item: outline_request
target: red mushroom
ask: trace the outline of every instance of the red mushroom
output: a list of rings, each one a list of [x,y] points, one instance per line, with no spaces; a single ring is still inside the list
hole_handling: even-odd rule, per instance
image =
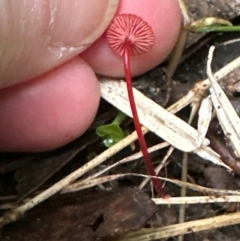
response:
[[[142,19],[142,18],[132,14],[120,14],[114,18],[107,31],[106,34],[108,42],[111,48],[123,57],[124,63],[125,76],[126,80],[129,99],[136,131],[138,136],[140,145],[146,164],[148,171],[151,176],[155,176],[155,173],[150,154],[149,154],[144,136],[141,127],[134,98],[131,74],[130,59],[131,56],[145,53],[150,49],[151,49],[154,44],[155,37],[150,25]],[[166,195],[162,187],[162,182],[158,179],[152,178],[153,183],[156,191],[162,195]]]
[[[141,148],[150,175],[155,176],[154,168],[146,144],[139,120],[132,90],[132,77],[144,73],[157,65],[165,59],[172,49],[177,39],[181,24],[181,13],[177,0],[152,0],[149,2],[145,0],[121,0],[116,16],[108,28],[105,34],[81,55],[97,73],[115,77],[122,77],[125,75],[127,84],[129,99],[132,111],[135,127],[138,135]],[[157,192],[164,196],[166,196],[159,179],[152,178],[152,181]],[[166,39],[166,31],[169,32],[167,42]],[[130,55],[131,57],[131,69],[130,66]]]

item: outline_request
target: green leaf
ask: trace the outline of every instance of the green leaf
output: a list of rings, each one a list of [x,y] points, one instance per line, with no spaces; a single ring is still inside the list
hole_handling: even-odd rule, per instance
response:
[[[120,112],[119,112],[111,124],[108,124],[97,127],[96,130],[97,135],[100,136],[103,140],[104,145],[109,148],[110,147],[122,140],[124,137],[125,139],[125,134],[123,130],[121,129],[120,124],[127,119],[127,117],[124,113]]]
[[[96,131],[97,135],[101,137],[103,139],[103,143],[104,143],[106,147],[110,147],[112,146],[121,140],[125,137],[125,135],[123,131],[120,127],[120,126],[114,123],[112,123],[110,124],[104,125],[97,127]]]
[[[240,26],[236,25],[238,26],[210,26],[196,29],[195,32],[239,32],[240,30]]]

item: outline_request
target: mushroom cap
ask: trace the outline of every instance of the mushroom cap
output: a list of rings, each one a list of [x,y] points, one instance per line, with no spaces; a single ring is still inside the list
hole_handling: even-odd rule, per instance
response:
[[[107,40],[111,48],[120,55],[123,55],[126,48],[128,48],[130,55],[135,55],[142,54],[146,52],[154,45],[155,39],[154,34],[150,25],[141,18],[136,15],[132,14],[121,14],[116,16],[111,23],[108,28],[106,34]]]
[[[131,56],[131,71],[133,76],[137,76],[146,72],[153,68],[165,60],[172,50],[177,40],[180,30],[182,22],[181,11],[177,0],[151,0],[151,2],[144,0],[121,0],[117,12],[116,17],[121,14],[133,14],[141,17],[144,21],[150,25],[155,36],[155,44],[148,52],[140,55]],[[86,62],[91,66],[96,73],[108,76],[121,78],[125,76],[122,57],[119,54],[112,50],[108,43],[106,33],[106,31],[99,39],[86,50],[81,55]]]

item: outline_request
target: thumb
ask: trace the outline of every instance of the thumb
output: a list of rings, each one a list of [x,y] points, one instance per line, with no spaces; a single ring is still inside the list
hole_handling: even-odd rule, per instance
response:
[[[0,0],[0,7],[1,11],[0,18],[0,63],[0,88],[5,87],[31,79],[55,67],[77,55],[85,49],[102,34],[112,18],[116,10],[119,0],[103,0],[99,1],[93,0],[68,0],[70,1],[46,0],[37,1],[29,0]]]

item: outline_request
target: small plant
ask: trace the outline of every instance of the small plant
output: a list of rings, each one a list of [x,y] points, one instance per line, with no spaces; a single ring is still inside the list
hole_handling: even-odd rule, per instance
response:
[[[109,148],[110,147],[117,143],[125,137],[125,133],[124,132],[120,126],[121,125],[123,121],[125,121],[127,117],[124,113],[120,112],[112,122],[112,123],[104,125],[102,125],[96,128],[96,132],[98,136],[100,136],[103,140],[104,145]]]

